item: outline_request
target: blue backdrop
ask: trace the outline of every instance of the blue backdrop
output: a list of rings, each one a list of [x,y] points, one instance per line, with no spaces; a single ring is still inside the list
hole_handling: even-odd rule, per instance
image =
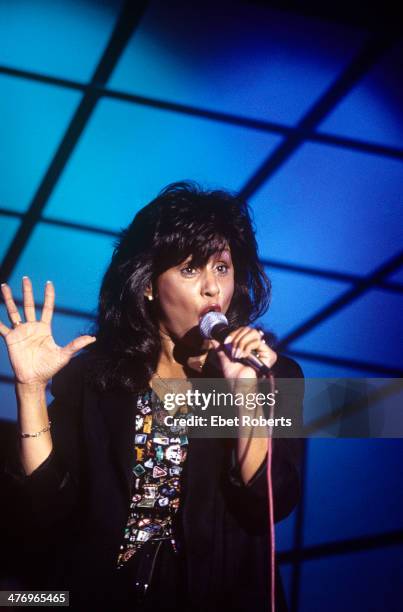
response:
[[[168,182],[191,178],[206,186],[241,190],[253,208],[261,257],[273,282],[273,303],[261,323],[276,332],[286,353],[298,360],[307,376],[402,377],[403,369],[401,308],[403,285],[402,229],[403,139],[402,40],[367,27],[270,8],[267,3],[231,2],[184,3],[176,0],[127,3],[108,0],[0,0],[0,230],[1,281],[8,281],[19,299],[23,274],[31,276],[40,308],[45,280],[53,279],[58,297],[53,334],[63,344],[86,329],[94,313],[100,280],[109,261],[116,233]],[[306,442],[301,505],[277,529],[279,559],[292,611],[401,610],[403,533],[402,440],[317,440]],[[12,421],[17,417],[10,369],[4,345],[0,349],[1,419]]]

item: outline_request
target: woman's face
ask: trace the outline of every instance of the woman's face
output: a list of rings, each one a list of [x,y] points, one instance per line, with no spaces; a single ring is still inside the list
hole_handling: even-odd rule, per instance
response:
[[[156,282],[156,290],[160,315],[160,331],[180,340],[193,328],[198,326],[201,317],[211,309],[227,313],[234,291],[234,270],[229,247],[224,250],[213,255],[203,267],[195,268],[190,264],[191,256],[177,266],[171,267],[159,276]]]

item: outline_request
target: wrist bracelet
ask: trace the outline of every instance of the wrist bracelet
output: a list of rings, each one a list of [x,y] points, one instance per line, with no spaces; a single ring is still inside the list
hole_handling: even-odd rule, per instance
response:
[[[41,430],[33,434],[25,433],[20,432],[20,436],[23,438],[30,437],[37,437],[41,435],[41,434],[50,430],[51,426],[51,421],[49,421],[48,426]]]

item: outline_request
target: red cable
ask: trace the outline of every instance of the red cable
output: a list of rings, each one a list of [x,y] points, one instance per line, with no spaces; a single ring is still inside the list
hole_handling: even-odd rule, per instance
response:
[[[269,526],[270,548],[270,608],[271,612],[275,612],[275,538],[274,517],[273,494],[271,473],[272,459],[272,428],[269,428],[269,433],[267,441],[267,478],[269,507]],[[275,388],[274,377],[271,372],[268,377],[270,384],[270,392],[275,393]],[[270,414],[269,419],[273,418],[274,407],[273,404],[270,408]]]

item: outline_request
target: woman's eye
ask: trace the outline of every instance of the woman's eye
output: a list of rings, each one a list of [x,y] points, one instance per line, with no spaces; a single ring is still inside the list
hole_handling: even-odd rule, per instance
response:
[[[226,274],[228,272],[229,268],[230,267],[226,264],[219,264],[216,268],[220,274]]]
[[[180,270],[181,274],[185,276],[192,276],[197,272],[196,268],[190,266],[186,266]]]

